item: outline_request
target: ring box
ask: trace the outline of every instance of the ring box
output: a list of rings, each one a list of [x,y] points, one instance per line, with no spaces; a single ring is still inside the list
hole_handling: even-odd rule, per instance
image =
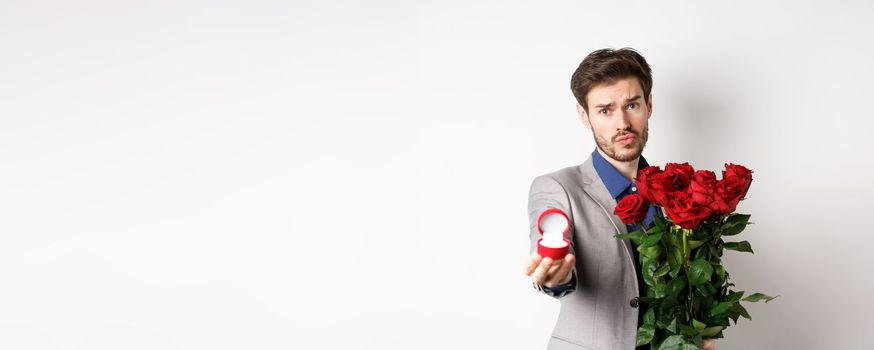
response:
[[[543,257],[549,257],[554,260],[559,260],[564,259],[569,250],[570,242],[566,237],[570,229],[570,223],[568,217],[562,210],[555,208],[548,208],[540,214],[537,220],[537,228],[542,237],[537,241],[537,253]]]

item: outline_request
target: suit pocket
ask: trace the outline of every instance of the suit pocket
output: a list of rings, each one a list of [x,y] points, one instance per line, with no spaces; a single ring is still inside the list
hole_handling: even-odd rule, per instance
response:
[[[581,344],[567,339],[559,336],[553,335],[551,338],[547,349],[550,350],[600,350],[602,348],[591,345]]]

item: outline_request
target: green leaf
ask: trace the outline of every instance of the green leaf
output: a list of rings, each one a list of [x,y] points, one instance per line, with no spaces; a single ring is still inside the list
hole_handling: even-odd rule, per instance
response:
[[[637,230],[630,233],[622,234],[618,234],[614,235],[615,238],[622,239],[629,239],[635,243],[635,244],[639,244],[639,243],[643,236],[643,232],[641,230]]]
[[[668,283],[668,294],[674,298],[678,297],[685,289],[687,284],[687,279],[683,278],[673,279]]]
[[[723,301],[723,302],[727,302],[732,303],[739,301],[742,297],[744,293],[743,291],[740,291],[736,292],[732,292],[728,295],[726,297]]]
[[[695,336],[694,338],[693,336],[692,342],[695,346],[696,344],[697,349],[702,349],[703,347],[703,338],[700,336]]]
[[[698,259],[693,261],[688,271],[688,276],[691,287],[692,286],[707,282],[710,278],[713,272],[713,268],[711,264],[707,261],[702,259]]]
[[[744,252],[748,252],[753,253],[753,251],[749,242],[747,241],[742,241],[740,242],[728,242],[723,245],[724,249],[726,249]]]
[[[777,297],[773,297],[760,293],[754,293],[743,299],[744,301],[753,302],[757,302],[761,300],[765,300],[766,303],[776,298]]]
[[[668,273],[669,269],[670,271],[670,267],[668,264],[664,264],[653,273],[653,278],[657,278],[663,276]]]
[[[683,343],[667,348],[669,350],[700,350],[700,347],[697,346],[693,344],[687,343]],[[661,347],[658,349],[662,349]]]
[[[725,236],[729,236],[736,235],[740,233],[745,229],[749,222],[750,215],[744,214],[733,214],[728,217],[726,221],[722,226],[721,235]]]
[[[640,245],[638,248],[639,253],[652,259],[656,259],[662,255],[665,249],[659,245],[649,246]]]
[[[689,240],[688,239],[687,244],[690,250],[695,249],[699,247],[704,243],[703,241],[693,240]]]
[[[721,265],[717,265],[719,266],[715,266],[714,270],[716,274],[720,281],[725,281],[726,277],[726,273],[725,268]]]
[[[643,238],[643,239],[640,244],[641,247],[647,247],[652,246],[656,244],[660,241],[662,237],[662,233],[657,233],[653,234],[650,234]]]
[[[685,343],[685,338],[681,335],[673,335],[668,337],[663,341],[658,349],[661,350],[675,349],[677,346]]]
[[[676,277],[676,275],[673,271],[677,270],[681,267],[683,263],[682,248],[674,246],[668,249],[667,260],[671,267],[672,271],[672,277]]]
[[[671,332],[672,333],[676,333],[677,331],[676,319],[673,319],[672,321],[665,329]]]
[[[729,303],[723,302],[715,305],[710,308],[710,314],[711,316],[715,316],[726,313],[729,309],[733,303]]]
[[[709,283],[704,283],[697,285],[696,288],[702,296],[707,297],[714,295],[716,292],[716,288],[712,285]]]
[[[739,316],[741,316],[751,321],[751,317],[748,312],[739,302],[734,302],[736,303],[732,303],[729,309],[729,316],[736,324]]]
[[[656,216],[655,215],[654,220],[655,227],[658,227],[662,232],[667,226],[667,221],[663,218],[660,216]]]
[[[736,235],[742,232],[746,228],[746,224],[738,224],[740,225],[736,225],[725,228],[721,231],[721,235],[726,236],[731,236]]]
[[[644,324],[649,325],[654,325],[655,323],[655,309],[653,308],[649,308],[645,313],[643,317]]]
[[[657,284],[650,286],[647,290],[647,296],[653,298],[658,299],[663,298],[665,297],[667,293],[667,289],[665,284],[663,283],[659,283],[661,284]]]
[[[652,285],[656,284],[653,275],[655,268],[654,264],[652,259],[645,255],[642,255],[641,258],[642,262],[641,263],[641,268],[644,282],[648,285],[652,286]]]
[[[694,258],[691,260],[700,259],[709,260],[709,257],[706,255],[708,254],[710,249],[708,248],[711,246],[704,246],[709,249],[698,249],[694,251]],[[690,253],[692,252],[690,249]]]
[[[677,300],[672,298],[667,298],[662,300],[660,305],[658,307],[658,311],[659,315],[670,316],[674,312],[678,305]]]
[[[716,246],[714,245],[708,245],[705,247],[709,248],[706,250],[708,250],[711,257],[721,257],[722,255],[721,250],[717,250]],[[699,251],[702,250],[704,249],[700,249]]]
[[[636,339],[636,346],[639,346],[647,344],[651,342],[655,334],[655,327],[652,325],[643,325],[638,328]]]
[[[698,335],[698,330],[697,330],[693,327],[686,325],[681,325],[679,326],[680,330],[680,333],[687,336],[693,337]]]
[[[713,326],[715,327],[710,327],[703,329],[699,334],[703,337],[708,337],[708,338],[712,337],[721,331],[724,327],[720,326]]]
[[[752,215],[746,214],[732,214],[727,217],[725,225],[729,225],[746,224],[748,223],[751,216]]]
[[[693,318],[692,320],[692,324],[695,329],[700,331],[701,330],[705,329],[707,325]]]

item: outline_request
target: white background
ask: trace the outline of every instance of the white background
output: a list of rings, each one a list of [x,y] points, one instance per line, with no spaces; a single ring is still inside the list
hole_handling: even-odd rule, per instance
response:
[[[724,162],[742,163],[755,171],[750,195],[738,210],[753,214],[754,224],[741,237],[752,242],[755,255],[729,252],[725,261],[739,289],[782,295],[776,301],[748,306],[753,318],[729,329],[718,349],[872,349],[872,183],[873,6],[870,2],[728,1],[528,2],[496,1],[198,1],[1,1],[0,10],[0,349],[536,349],[546,347],[559,303],[532,290],[520,268],[528,252],[526,205],[528,187],[534,176],[583,162],[595,145],[575,114],[569,79],[582,57],[597,48],[631,46],[641,51],[654,69],[654,110],[646,156],[655,165],[679,160],[719,172]]]

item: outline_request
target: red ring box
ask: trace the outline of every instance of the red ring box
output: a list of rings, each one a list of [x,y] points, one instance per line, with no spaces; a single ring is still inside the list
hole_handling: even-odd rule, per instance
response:
[[[554,260],[559,260],[564,259],[566,255],[569,252],[570,242],[566,237],[570,228],[570,222],[567,215],[562,210],[555,208],[548,208],[540,214],[537,220],[537,228],[541,236],[537,243],[537,253],[543,257],[548,257]],[[546,246],[542,244],[544,232],[543,230],[542,223],[544,219],[548,219],[549,226],[553,226],[558,223],[563,219],[564,223],[564,228],[561,234],[561,238],[565,245],[557,247],[553,244]],[[550,232],[550,234],[554,234],[557,232]]]

